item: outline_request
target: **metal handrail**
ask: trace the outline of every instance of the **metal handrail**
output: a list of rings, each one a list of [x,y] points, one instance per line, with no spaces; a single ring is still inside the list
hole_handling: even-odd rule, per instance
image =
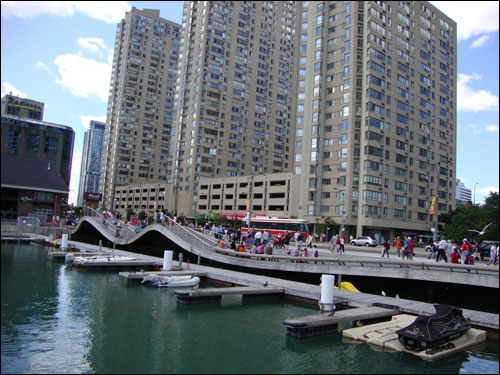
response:
[[[116,223],[95,210],[87,206],[87,216],[93,217],[97,217],[102,219],[104,225],[103,226],[106,231],[114,236],[116,232],[117,223]],[[123,221],[119,219],[114,218],[113,219],[122,224],[120,228],[125,230],[120,232],[120,238],[128,239],[135,235],[135,230],[130,226]]]
[[[343,257],[339,258],[327,257],[301,257],[285,255],[276,255],[258,254],[246,252],[240,252],[232,250],[218,248],[215,252],[231,256],[257,260],[281,260],[296,261],[301,263],[310,262],[334,263],[341,266],[353,265],[368,266],[377,266],[381,267],[388,266],[398,266],[401,268],[407,268],[429,270],[445,269],[451,272],[460,270],[469,272],[472,271],[485,271],[488,273],[499,273],[498,267],[492,267],[484,265],[474,265],[439,263],[434,264],[430,263],[413,261],[368,259],[351,258]]]
[[[208,242],[205,238],[197,236],[192,232],[196,232],[190,228],[186,227],[175,222],[169,217],[166,217],[168,225],[163,227],[169,230],[179,238],[190,244],[192,246],[199,248],[200,244],[202,250],[209,250],[213,252],[216,246],[212,243]]]

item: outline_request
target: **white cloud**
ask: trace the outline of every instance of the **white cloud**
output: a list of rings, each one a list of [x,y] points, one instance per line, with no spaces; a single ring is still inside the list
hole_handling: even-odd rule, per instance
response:
[[[483,35],[477,39],[471,44],[471,48],[476,48],[481,47],[485,45],[487,41],[491,39],[491,34],[486,34],[484,35]]]
[[[81,115],[83,116],[79,116],[82,125],[85,129],[89,129],[90,125],[90,121],[93,120],[105,123],[106,121],[106,115],[96,116],[87,116]]]
[[[1,95],[2,97],[7,94],[11,94],[15,96],[17,96],[21,98],[27,98],[27,94],[24,93],[18,90],[8,82],[3,82],[2,85]]]
[[[78,40],[78,46],[85,50],[87,50],[93,53],[99,54],[102,58],[102,51],[100,50],[104,50],[105,52],[109,52],[109,51],[106,45],[103,40],[104,39],[92,37],[83,38],[85,37],[79,37]]]
[[[474,81],[478,81],[482,80],[482,76],[473,72],[472,75],[462,74],[458,74],[457,93],[457,99],[458,101],[457,106],[459,111],[470,111],[474,112],[485,111],[499,111],[499,97],[495,95],[491,92],[486,90],[480,90],[476,91],[469,85]]]
[[[499,132],[499,125],[489,125],[485,127],[485,131],[488,132],[492,133],[497,132]]]
[[[52,72],[43,62],[39,61],[34,64],[34,65],[37,69],[41,69],[44,70],[50,74],[52,74]]]
[[[499,132],[499,126],[497,125],[483,125],[473,124],[469,124],[468,127],[475,134],[492,133]]]
[[[496,193],[500,192],[498,187],[490,186],[489,187],[485,187],[477,190],[476,192],[487,197],[489,196],[491,192]]]
[[[131,6],[125,1],[103,1],[99,2],[95,1],[1,1],[1,14],[2,18],[17,17],[25,19],[32,19],[42,15],[49,15],[61,17],[70,17],[77,13],[82,13],[94,19],[100,20],[109,23],[116,23],[123,19],[126,12],[131,10]]]
[[[60,78],[56,79],[56,82],[69,91],[73,95],[84,98],[95,97],[104,102],[107,102],[108,96],[111,73],[111,65],[77,55],[67,54],[56,56],[54,61],[58,68]]]
[[[467,40],[471,37],[494,32],[499,31],[499,2],[495,1],[431,1],[431,3],[457,23],[457,33],[459,41]]]

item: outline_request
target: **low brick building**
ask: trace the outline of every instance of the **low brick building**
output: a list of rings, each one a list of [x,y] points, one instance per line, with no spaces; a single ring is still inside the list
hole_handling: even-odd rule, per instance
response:
[[[2,154],[1,159],[1,197],[2,217],[9,218],[14,218],[18,216],[37,216],[43,224],[48,217],[58,216],[62,216],[62,205],[67,203],[69,191],[69,187],[56,169],[50,167],[50,163],[40,159]]]

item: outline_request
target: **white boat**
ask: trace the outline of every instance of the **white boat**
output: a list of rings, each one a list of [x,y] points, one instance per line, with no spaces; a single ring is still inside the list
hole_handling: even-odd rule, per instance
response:
[[[157,287],[171,287],[169,288],[178,287],[194,287],[198,285],[200,281],[200,278],[196,276],[162,276],[151,274],[143,279],[142,283],[147,282],[152,282],[152,286]]]
[[[138,260],[133,257],[114,255],[98,255],[100,256],[84,257],[75,257],[73,263],[76,266],[82,266],[90,264],[99,263],[118,263],[126,261],[133,261]]]

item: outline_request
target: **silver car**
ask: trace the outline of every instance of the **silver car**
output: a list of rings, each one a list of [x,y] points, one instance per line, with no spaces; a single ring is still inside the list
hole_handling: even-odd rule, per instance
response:
[[[351,241],[351,245],[363,246],[363,245],[367,247],[369,246],[373,246],[374,247],[377,245],[375,240],[368,236],[360,236]]]

